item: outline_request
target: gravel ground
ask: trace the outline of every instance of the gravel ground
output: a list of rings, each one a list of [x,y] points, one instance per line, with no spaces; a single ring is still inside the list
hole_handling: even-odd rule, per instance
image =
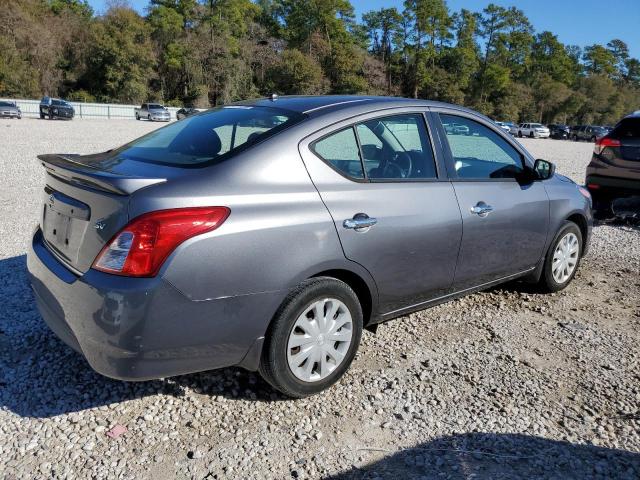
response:
[[[595,227],[590,255],[584,261],[574,282],[562,293],[540,296],[521,285],[507,285],[381,325],[376,335],[365,333],[359,354],[346,378],[330,391],[306,400],[290,401],[273,392],[256,374],[230,369],[143,383],[113,382],[94,373],[83,359],[55,338],[36,313],[25,275],[25,250],[40,207],[43,173],[34,158],[38,153],[63,152],[91,153],[113,147],[159,126],[148,122],[85,120],[69,122],[26,119],[19,121],[0,120],[0,188],[0,351],[0,478],[341,478],[494,478],[640,478],[640,229],[606,224]],[[557,162],[558,171],[582,182],[591,144],[527,139],[522,143],[537,156]],[[124,425],[128,431],[114,440],[105,433],[116,425]]]

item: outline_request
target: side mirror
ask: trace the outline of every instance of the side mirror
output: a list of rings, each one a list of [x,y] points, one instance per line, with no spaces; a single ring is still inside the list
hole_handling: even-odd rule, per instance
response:
[[[555,173],[555,165],[552,163],[543,159],[536,159],[534,165],[533,169],[540,180],[545,180],[551,178]]]

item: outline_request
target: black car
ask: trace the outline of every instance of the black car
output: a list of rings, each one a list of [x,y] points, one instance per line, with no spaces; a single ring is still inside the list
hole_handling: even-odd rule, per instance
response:
[[[569,126],[561,124],[549,124],[548,127],[550,131],[550,137],[556,139],[569,139],[571,130]]]
[[[73,119],[75,112],[73,106],[64,100],[52,98],[46,96],[41,99],[39,107],[40,118],[43,119],[47,117],[50,119],[58,118],[69,119]]]
[[[177,120],[180,120],[189,116],[199,113],[199,110],[195,108],[191,107],[183,107],[176,112],[176,116]]]

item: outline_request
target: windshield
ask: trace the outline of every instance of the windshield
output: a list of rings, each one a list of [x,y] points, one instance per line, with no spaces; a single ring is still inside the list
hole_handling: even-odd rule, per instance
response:
[[[183,120],[154,131],[114,151],[120,161],[128,159],[162,165],[186,167],[216,163],[231,155],[238,150],[246,148],[284,129],[303,118],[303,115],[294,112],[268,107],[240,106],[221,107],[188,117]]]
[[[0,101],[0,106],[5,107],[14,107],[15,105],[13,103],[5,101]]]
[[[543,128],[544,126],[542,124],[536,123],[532,123],[531,126],[533,128]]]
[[[148,107],[150,109],[163,109],[164,107],[162,105],[158,104],[149,104]]]
[[[52,103],[52,105],[61,106],[69,106],[68,102],[67,102],[63,100],[53,100]]]

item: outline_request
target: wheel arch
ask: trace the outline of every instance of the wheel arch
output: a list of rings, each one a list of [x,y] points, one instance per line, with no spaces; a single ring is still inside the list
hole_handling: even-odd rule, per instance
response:
[[[308,278],[327,277],[335,278],[347,284],[355,293],[361,305],[363,313],[363,325],[366,327],[371,326],[375,321],[376,316],[375,311],[374,296],[371,288],[362,276],[350,270],[342,268],[335,268],[316,273]]]
[[[566,221],[569,221],[577,225],[580,230],[582,237],[582,251],[580,252],[581,256],[585,251],[586,244],[588,237],[588,223],[586,218],[582,213],[574,212],[566,218]]]

